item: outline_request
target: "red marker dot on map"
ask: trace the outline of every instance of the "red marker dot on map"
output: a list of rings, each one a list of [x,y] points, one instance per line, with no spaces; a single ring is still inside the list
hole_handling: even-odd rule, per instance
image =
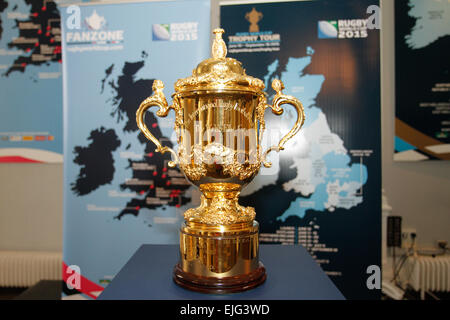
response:
[[[50,32],[46,32],[47,33],[45,34],[48,38],[50,36]]]
[[[47,26],[46,30],[49,31],[51,28],[51,26]]]
[[[154,171],[153,174],[153,176],[156,176],[157,175],[157,171]]]
[[[156,186],[152,185],[151,184],[150,189],[154,189],[155,187]]]
[[[154,153],[153,155],[153,152],[152,152],[148,153],[149,158],[150,157],[153,157]]]
[[[141,207],[140,206],[136,206],[135,209],[135,210],[139,211],[137,210],[140,210]]]
[[[30,14],[34,17],[37,17],[38,15],[38,13],[37,12]]]
[[[39,42],[36,42],[35,45],[35,47],[38,47],[39,46]]]
[[[165,179],[166,178],[166,174],[162,174],[161,178]]]
[[[22,68],[23,67],[26,67],[27,64],[25,63],[21,63]]]
[[[180,207],[180,204],[177,204],[175,205],[177,209],[178,208]]]
[[[155,128],[159,125],[157,123],[153,123],[152,126],[154,128]]]
[[[167,168],[165,166],[163,169],[163,172],[167,172]]]
[[[61,65],[62,61],[61,59],[57,61],[59,62],[57,63],[60,63]]]
[[[169,182],[168,180],[166,183],[167,186],[170,186],[171,184],[170,180]]]
[[[140,195],[146,194],[145,193],[145,191],[143,189],[141,192],[140,190]]]
[[[56,41],[52,38],[51,40],[50,38],[50,42],[53,43]]]
[[[40,28],[37,32],[38,34],[42,34],[42,30]]]
[[[44,6],[41,8],[41,11],[46,11],[47,8]]]
[[[28,48],[27,47],[26,52],[30,52],[31,50],[32,49]]]

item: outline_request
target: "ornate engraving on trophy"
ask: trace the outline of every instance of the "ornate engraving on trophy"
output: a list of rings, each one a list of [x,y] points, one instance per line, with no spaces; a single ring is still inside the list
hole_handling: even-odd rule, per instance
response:
[[[229,102],[218,103],[220,102],[215,102],[211,103],[208,103],[201,106],[193,113],[189,114],[187,121],[184,123],[187,127],[193,120],[198,118],[200,113],[207,112],[217,112],[220,114],[225,114],[225,112],[233,112],[233,111],[237,112],[249,122],[251,122],[253,117],[251,113],[241,107],[243,106],[237,102],[233,103]],[[231,127],[230,123],[225,123],[223,124]],[[219,110],[213,110],[217,108]]]

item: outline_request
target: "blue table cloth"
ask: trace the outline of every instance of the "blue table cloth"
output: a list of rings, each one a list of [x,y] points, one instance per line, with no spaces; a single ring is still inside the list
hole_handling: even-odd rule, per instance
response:
[[[185,300],[208,300],[212,299],[221,300],[340,300],[345,298],[304,248],[300,246],[260,245],[260,259],[267,270],[267,279],[264,284],[252,290],[239,293],[221,295],[200,293],[187,290],[176,285],[172,279],[173,266],[177,263],[179,254],[177,245],[142,245],[97,299],[102,300],[116,299]]]

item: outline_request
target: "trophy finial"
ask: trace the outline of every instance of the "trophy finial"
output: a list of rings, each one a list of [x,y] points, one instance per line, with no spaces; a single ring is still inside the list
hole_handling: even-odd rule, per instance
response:
[[[226,57],[227,52],[227,48],[225,43],[222,38],[222,34],[225,32],[223,28],[218,28],[213,30],[213,34],[214,33],[216,37],[215,36],[214,42],[212,46],[212,54],[213,58],[218,59],[222,59]]]
[[[282,81],[278,79],[274,79],[272,83],[272,87],[276,93],[277,94],[281,95],[282,94],[282,90],[285,89],[284,85]]]

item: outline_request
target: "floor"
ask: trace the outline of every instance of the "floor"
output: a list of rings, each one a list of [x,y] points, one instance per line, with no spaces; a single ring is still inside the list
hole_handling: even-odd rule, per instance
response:
[[[29,288],[8,288],[0,287],[0,300],[11,300],[15,298]]]
[[[0,287],[0,300],[10,300],[18,298],[21,294],[25,292],[28,288],[8,288]],[[444,292],[446,293],[439,292],[435,292],[431,294],[435,295],[434,296],[426,294],[425,300],[436,300],[436,298],[443,300],[450,300],[450,292]],[[405,298],[409,300],[420,300],[420,293],[418,292],[408,290],[405,295]],[[52,296],[54,294],[54,289],[48,290]],[[384,296],[382,300],[388,300],[390,299]]]

